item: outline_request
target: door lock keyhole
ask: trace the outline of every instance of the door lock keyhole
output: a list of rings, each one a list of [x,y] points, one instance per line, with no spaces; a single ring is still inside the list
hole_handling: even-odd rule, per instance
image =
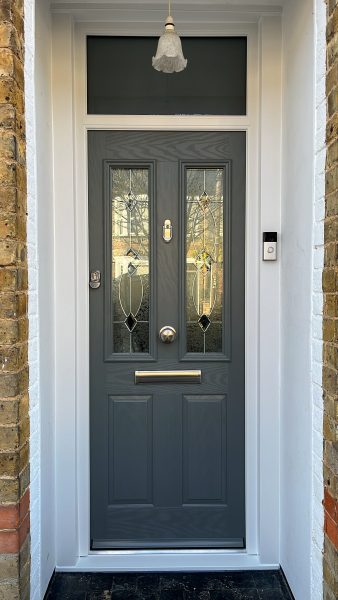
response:
[[[169,219],[165,219],[163,226],[163,238],[166,243],[170,242],[172,239],[172,232],[173,228],[172,227],[171,220]]]

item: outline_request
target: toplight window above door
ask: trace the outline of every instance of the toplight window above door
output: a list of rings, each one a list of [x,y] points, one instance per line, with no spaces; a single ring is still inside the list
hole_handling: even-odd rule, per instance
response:
[[[165,115],[245,115],[247,103],[247,37],[190,37],[182,38],[185,56],[188,60],[188,67],[180,73],[170,74],[159,73],[152,68],[151,57],[155,54],[158,37],[135,37],[87,36],[87,100],[88,114],[133,114],[146,115],[150,114]]]

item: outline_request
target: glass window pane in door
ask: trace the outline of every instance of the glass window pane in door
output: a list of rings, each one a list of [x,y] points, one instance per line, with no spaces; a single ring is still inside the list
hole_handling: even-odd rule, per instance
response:
[[[223,345],[223,300],[224,296],[223,255],[223,202],[224,168],[186,168],[186,175],[186,276],[185,280],[186,312],[186,329],[187,353],[221,353]]]
[[[111,170],[112,182],[112,299],[113,349],[114,353],[149,353],[149,303],[150,299],[149,288],[149,180],[149,171],[145,168],[114,168]]]

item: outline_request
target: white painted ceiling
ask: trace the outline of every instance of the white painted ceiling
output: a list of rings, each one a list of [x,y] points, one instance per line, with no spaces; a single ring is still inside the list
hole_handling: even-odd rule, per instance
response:
[[[227,7],[228,9],[235,10],[239,7],[250,7],[259,10],[273,6],[280,6],[284,4],[283,0],[264,0],[260,2],[256,0],[186,0],[182,1],[178,0],[171,0],[171,5],[174,10],[186,5],[193,6],[208,6]],[[51,5],[69,5],[86,6],[91,5],[99,7],[116,6],[122,7],[145,6],[143,7],[150,6],[160,8],[165,8],[169,5],[167,0],[147,0],[146,2],[143,0],[134,0],[131,2],[123,2],[123,0],[52,0]]]
[[[151,23],[162,23],[167,15],[168,0],[134,0],[130,2],[118,0],[51,0],[51,12],[72,14],[75,21],[88,22],[105,22],[126,23],[130,22]],[[193,22],[203,24],[203,22],[210,24],[224,22],[257,22],[262,15],[275,15],[281,12],[283,3],[296,0],[261,0],[261,4],[255,0],[171,0],[171,11],[178,26],[186,27]]]

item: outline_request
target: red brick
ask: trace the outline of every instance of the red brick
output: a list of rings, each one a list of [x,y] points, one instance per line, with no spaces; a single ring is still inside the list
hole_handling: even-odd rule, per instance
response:
[[[19,535],[18,530],[6,530],[4,531],[0,531],[0,553],[5,554],[14,554],[18,553],[19,549]]]
[[[16,529],[19,524],[19,505],[9,505],[7,506],[0,506],[0,529]]]
[[[338,500],[335,500],[330,494],[327,488],[325,488],[324,491],[324,500],[323,502],[324,508],[328,515],[330,516],[333,521],[337,523],[338,517]]]
[[[336,549],[338,549],[338,525],[325,511],[324,524],[324,530],[326,534]]]

